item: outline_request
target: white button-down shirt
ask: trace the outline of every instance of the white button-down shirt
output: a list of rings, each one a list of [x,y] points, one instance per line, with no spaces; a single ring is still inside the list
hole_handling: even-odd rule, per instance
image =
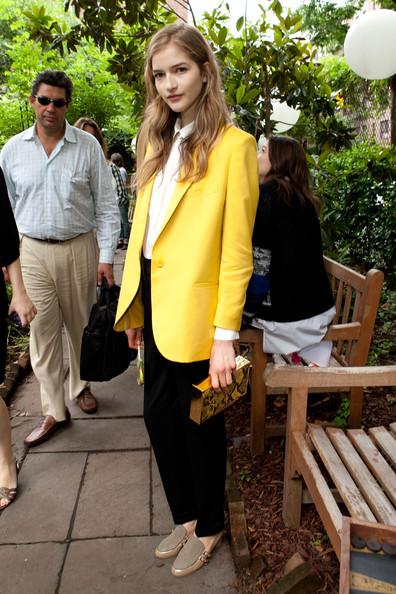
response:
[[[176,119],[174,134],[174,141],[166,164],[163,170],[157,174],[153,186],[143,248],[144,257],[148,259],[152,258],[152,250],[156,240],[161,230],[172,196],[174,190],[179,177],[180,163],[180,149],[182,141],[190,135],[194,128],[194,121],[182,128],[180,119]]]
[[[175,123],[174,136],[174,141],[166,164],[163,170],[157,174],[153,186],[143,247],[144,258],[151,259],[153,247],[161,230],[172,196],[174,190],[179,177],[181,152],[180,154],[180,148],[182,141],[190,135],[194,128],[194,121],[182,128],[180,118],[178,118]],[[232,330],[217,327],[215,330],[215,339],[220,340],[233,340],[238,339],[239,333]]]
[[[66,240],[95,229],[100,250],[99,261],[112,264],[120,228],[119,215],[116,197],[112,184],[111,173],[99,144],[93,136],[71,126],[66,122],[65,134],[48,157],[38,137],[34,126],[11,138],[2,149],[0,161],[4,174],[19,233],[33,238]]]

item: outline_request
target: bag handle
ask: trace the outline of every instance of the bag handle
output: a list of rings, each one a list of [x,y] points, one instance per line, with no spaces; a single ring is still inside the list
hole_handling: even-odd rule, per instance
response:
[[[104,305],[109,306],[111,300],[110,299],[110,289],[108,285],[107,281],[105,277],[104,278],[103,276],[102,283],[98,288],[97,292],[98,298],[97,300],[99,305]]]

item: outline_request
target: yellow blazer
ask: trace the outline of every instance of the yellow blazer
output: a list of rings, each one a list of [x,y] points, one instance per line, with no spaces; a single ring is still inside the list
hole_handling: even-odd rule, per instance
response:
[[[252,250],[251,239],[258,199],[258,170],[255,141],[252,136],[232,126],[227,128],[210,153],[207,174],[198,182],[185,181],[177,183],[160,233],[153,248],[151,269],[152,311],[153,334],[159,351],[170,361],[189,362],[209,359],[216,327],[239,331],[247,286],[252,272]],[[118,331],[143,326],[143,308],[141,292],[141,256],[154,178],[143,189],[138,196],[125,264],[115,326]]]

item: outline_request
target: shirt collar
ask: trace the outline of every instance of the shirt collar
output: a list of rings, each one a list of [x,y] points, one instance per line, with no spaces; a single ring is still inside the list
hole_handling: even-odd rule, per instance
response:
[[[70,125],[66,119],[65,121],[65,133],[63,138],[67,141],[73,143],[77,143],[77,137],[76,128]],[[23,140],[31,140],[37,138],[36,125],[35,123],[33,126],[24,131],[23,136]]]
[[[183,139],[187,138],[193,131],[195,126],[195,122],[193,121],[182,128],[181,125],[181,118],[177,118],[174,129],[174,134],[175,136],[178,132],[180,136]]]
[[[66,141],[73,143],[77,143],[77,135],[76,128],[69,124],[67,120],[65,120],[65,124],[66,124],[64,137]]]
[[[35,125],[34,125],[22,132],[22,138],[25,140],[30,140],[36,138]]]

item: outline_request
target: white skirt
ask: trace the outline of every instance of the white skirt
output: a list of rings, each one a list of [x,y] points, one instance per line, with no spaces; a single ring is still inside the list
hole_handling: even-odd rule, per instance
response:
[[[327,331],[328,327],[333,319],[336,311],[334,306],[327,311],[307,319],[291,322],[284,322],[268,321],[258,318],[254,318],[251,323],[252,326],[263,330],[263,348],[264,352],[288,355],[289,354],[300,351],[305,348],[310,347],[321,342]]]

